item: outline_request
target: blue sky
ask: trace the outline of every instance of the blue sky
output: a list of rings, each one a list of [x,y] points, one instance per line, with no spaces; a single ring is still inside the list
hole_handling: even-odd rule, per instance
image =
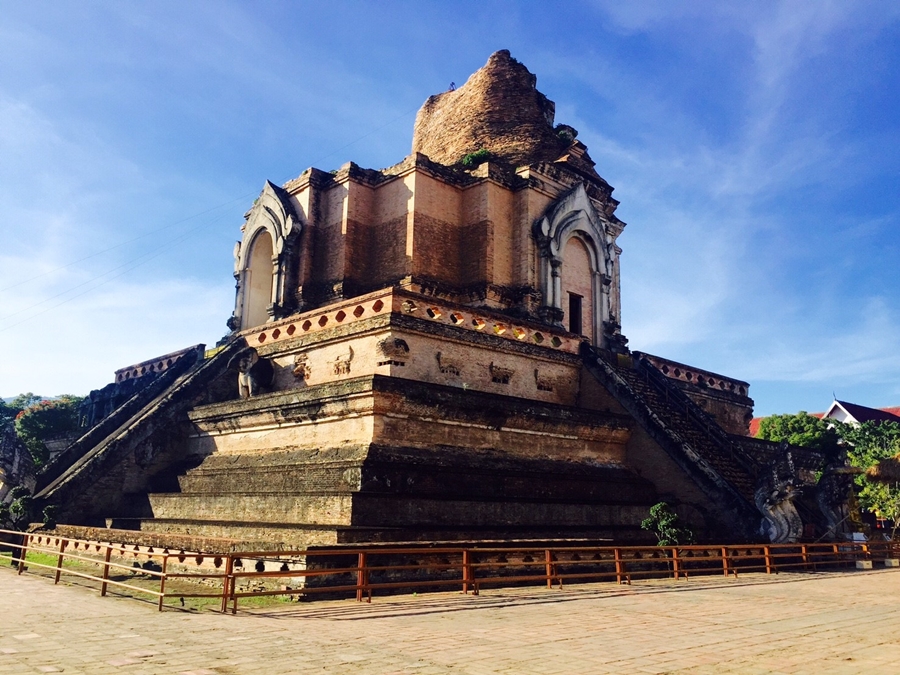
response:
[[[233,305],[232,251],[244,214],[267,178],[281,184],[312,165],[328,171],[350,160],[375,169],[394,164],[409,152],[414,114],[428,95],[461,83],[497,49],[508,49],[538,76],[538,87],[557,103],[557,121],[573,125],[621,202],[623,327],[632,347],[747,380],[759,414],[826,409],[832,395],[871,406],[900,405],[900,5],[874,2],[576,2],[184,3],[0,2],[0,350],[0,395],[85,393],[110,381],[114,369],[198,342],[212,344],[223,335]]]

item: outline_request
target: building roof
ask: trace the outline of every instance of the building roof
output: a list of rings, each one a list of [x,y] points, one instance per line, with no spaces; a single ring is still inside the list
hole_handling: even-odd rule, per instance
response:
[[[846,414],[859,423],[870,421],[890,421],[900,423],[900,406],[888,407],[876,409],[843,401],[835,400],[826,412],[807,413],[816,418],[830,417],[835,406],[840,406]],[[755,417],[749,423],[748,435],[755,438],[760,428],[761,421],[766,417]]]
[[[875,422],[890,421],[900,423],[900,416],[889,411],[898,409],[876,409],[844,401],[835,400],[826,414],[827,417],[831,417],[835,407],[839,407],[856,422],[861,423],[870,421]]]

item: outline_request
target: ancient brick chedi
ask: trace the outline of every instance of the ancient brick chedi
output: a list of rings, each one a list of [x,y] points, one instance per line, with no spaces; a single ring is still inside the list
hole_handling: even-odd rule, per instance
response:
[[[652,504],[663,498],[675,504],[701,537],[754,538],[764,516],[781,538],[796,536],[800,522],[791,487],[810,480],[820,458],[745,438],[752,407],[745,382],[628,349],[621,325],[617,202],[572,127],[554,124],[554,104],[536,89],[536,77],[502,50],[459,89],[430,97],[417,116],[411,156],[384,171],[347,164],[334,174],[311,168],[281,187],[268,182],[246,215],[235,254],[236,303],[224,346],[207,352],[197,347],[119,373],[155,373],[144,384],[95,396],[104,406],[85,415],[91,426],[40,478],[38,501],[60,505],[60,523],[124,527],[160,533],[241,538],[295,546],[381,540],[580,537],[636,540],[646,536],[638,526]]]

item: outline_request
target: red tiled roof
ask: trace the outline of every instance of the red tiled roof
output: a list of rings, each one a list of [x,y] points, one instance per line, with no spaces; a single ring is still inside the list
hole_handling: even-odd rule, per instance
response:
[[[760,424],[764,417],[759,417],[751,419],[749,427],[749,436],[754,437],[758,434]]]

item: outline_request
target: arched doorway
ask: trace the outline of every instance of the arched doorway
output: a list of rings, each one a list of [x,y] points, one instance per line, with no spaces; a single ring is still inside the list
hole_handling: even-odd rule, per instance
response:
[[[248,263],[243,273],[243,288],[242,329],[263,325],[269,318],[268,308],[272,303],[273,259],[273,245],[271,235],[263,228],[254,238],[251,244],[250,253],[247,257]]]
[[[595,339],[594,332],[594,281],[590,254],[585,244],[579,236],[573,236],[568,239],[563,250],[561,272],[561,308],[564,313],[564,326],[571,332],[587,337],[593,345]]]

